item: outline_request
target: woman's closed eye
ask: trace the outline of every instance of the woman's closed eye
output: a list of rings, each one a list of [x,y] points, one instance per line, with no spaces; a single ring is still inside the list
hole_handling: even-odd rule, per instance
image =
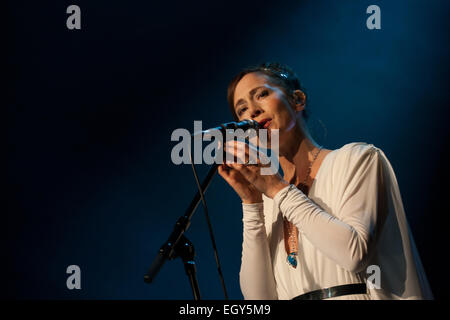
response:
[[[237,116],[241,116],[247,109],[247,107],[242,107],[242,108],[238,110],[237,114],[239,115]]]
[[[265,89],[266,90],[263,90],[259,93],[256,96],[256,97],[258,100],[265,97],[269,95],[269,90]],[[241,116],[247,109],[247,107],[245,106],[240,109],[238,109],[237,114],[239,116]]]
[[[265,97],[269,94],[269,91],[268,90],[264,90],[260,92],[257,96],[258,99]]]

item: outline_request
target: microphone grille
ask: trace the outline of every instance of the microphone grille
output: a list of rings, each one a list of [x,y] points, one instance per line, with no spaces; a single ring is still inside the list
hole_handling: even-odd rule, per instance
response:
[[[246,119],[248,120],[244,120],[247,121],[249,123],[249,127],[255,129],[259,129],[260,127],[259,123],[255,120],[251,119]]]

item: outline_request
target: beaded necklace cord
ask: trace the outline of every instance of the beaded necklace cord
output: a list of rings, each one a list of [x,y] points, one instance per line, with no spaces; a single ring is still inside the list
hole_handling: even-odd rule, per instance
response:
[[[298,267],[297,266],[298,246],[298,228],[294,224],[289,222],[285,217],[283,221],[284,230],[284,234],[285,246],[287,254],[287,263],[294,268]],[[304,181],[300,183],[299,188],[304,194],[308,195],[309,190],[309,186],[307,185],[307,181],[310,176],[312,166],[319,154],[322,149],[322,146],[320,146],[313,159],[309,167]]]

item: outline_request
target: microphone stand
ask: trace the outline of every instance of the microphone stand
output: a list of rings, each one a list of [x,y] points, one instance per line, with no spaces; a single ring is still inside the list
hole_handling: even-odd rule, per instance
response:
[[[167,241],[161,247],[158,253],[148,271],[144,276],[145,283],[151,283],[167,259],[172,260],[180,256],[184,264],[186,273],[189,279],[193,294],[195,300],[200,300],[200,293],[196,276],[196,271],[194,258],[195,254],[194,245],[183,235],[189,227],[191,219],[201,199],[200,191],[197,192],[183,216],[178,219]],[[229,129],[241,129],[246,130],[251,128],[256,129],[260,128],[260,124],[254,120],[244,120],[240,122],[231,122],[222,124],[218,127],[213,129],[199,132],[192,134],[191,137],[207,134],[209,131],[218,130],[223,134]],[[215,161],[204,180],[200,186],[203,194],[205,193],[212,179],[218,168],[218,165]],[[225,296],[227,297],[226,291],[224,285]],[[223,156],[226,154],[222,148]],[[216,254],[216,262],[218,258]],[[221,273],[219,268],[219,273]]]
[[[184,264],[186,273],[193,292],[194,300],[200,300],[200,293],[198,283],[196,277],[196,270],[194,258],[195,252],[193,244],[186,238],[184,234],[190,226],[190,221],[197,207],[201,200],[200,192],[198,190],[186,211],[185,214],[178,219],[167,241],[163,244],[148,271],[144,276],[144,281],[147,283],[151,283],[167,259],[172,260],[180,256]],[[201,185],[201,190],[205,193],[215,173],[217,172],[218,164],[214,163],[208,173]]]

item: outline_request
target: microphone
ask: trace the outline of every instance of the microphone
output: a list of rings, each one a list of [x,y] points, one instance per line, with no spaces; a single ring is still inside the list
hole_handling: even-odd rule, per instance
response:
[[[259,123],[257,121],[253,120],[242,120],[244,121],[236,122],[232,122],[224,123],[217,127],[208,129],[208,130],[199,131],[192,134],[192,136],[203,135],[203,134],[207,135],[212,133],[218,131],[225,133],[225,130],[230,129],[241,129],[245,131],[249,129],[259,129],[260,127]]]

